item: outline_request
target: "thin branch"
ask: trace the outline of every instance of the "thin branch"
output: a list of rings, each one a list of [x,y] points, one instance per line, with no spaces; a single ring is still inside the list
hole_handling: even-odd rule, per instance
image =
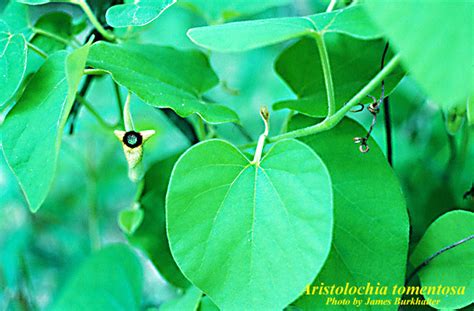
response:
[[[45,59],[49,58],[48,57],[47,53],[45,52],[35,45],[29,42],[27,42],[27,44],[28,48],[29,48],[41,57]]]
[[[335,112],[336,108],[334,88],[329,58],[325,42],[323,37],[324,36],[316,32],[313,36],[317,44],[324,76],[325,85],[327,97],[328,112],[328,116],[332,116]]]
[[[116,97],[117,106],[119,111],[119,123],[123,128],[124,124],[123,112],[122,97],[120,91],[120,86],[114,81],[113,80],[114,89]]]
[[[86,68],[88,69],[84,69],[84,75],[103,75],[108,74],[108,72],[104,70],[100,69],[94,69]]]
[[[330,3],[327,8],[326,12],[331,12],[334,8],[337,1],[338,0],[331,0]]]
[[[405,285],[405,286],[408,285],[412,278],[422,269],[426,266],[435,258],[441,254],[462,244],[469,241],[470,240],[474,239],[474,235],[471,235],[450,245],[443,248],[432,255],[415,268],[411,273],[406,280]]]
[[[386,137],[387,159],[389,164],[393,167],[393,153],[392,136],[391,119],[389,103],[389,98],[388,96],[383,99],[384,121]]]
[[[390,61],[381,71],[348,102],[333,115],[328,117],[321,122],[315,125],[282,134],[268,138],[269,142],[275,142],[284,139],[301,137],[329,130],[338,124],[344,117],[347,112],[348,112],[362,100],[368,94],[380,84],[383,79],[395,69],[398,64],[400,59],[399,55],[395,55]]]
[[[33,30],[34,34],[41,35],[45,36],[57,41],[66,45],[71,45],[69,44],[75,43],[72,45],[77,48],[78,46],[75,41],[70,41],[62,37],[48,31],[41,29],[36,28],[32,28],[32,32]]]
[[[99,123],[99,124],[105,128],[105,129],[110,130],[114,129],[114,127],[113,126],[108,124],[93,107],[85,98],[78,94],[76,96],[77,101],[89,111],[95,118]]]
[[[73,0],[72,3],[74,3],[78,5],[84,12],[92,24],[97,30],[106,40],[111,41],[115,41],[116,39],[115,35],[111,32],[106,30],[97,19],[95,15],[87,3],[86,0]]]

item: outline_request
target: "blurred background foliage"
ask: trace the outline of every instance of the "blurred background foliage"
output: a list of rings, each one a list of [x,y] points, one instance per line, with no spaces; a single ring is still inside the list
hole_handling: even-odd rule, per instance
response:
[[[82,109],[77,117],[73,134],[64,136],[59,159],[59,166],[53,187],[42,209],[34,214],[30,213],[15,178],[0,155],[0,288],[0,310],[42,309],[51,302],[70,273],[97,245],[126,240],[117,223],[117,216],[120,211],[129,208],[136,191],[135,186],[127,179],[127,167],[120,145],[111,132],[105,131],[88,112]],[[393,132],[394,170],[399,177],[408,203],[411,225],[411,246],[415,245],[432,221],[449,210],[460,209],[474,210],[473,200],[462,198],[474,181],[474,129],[465,123],[452,135],[446,130],[446,113],[428,99],[410,77],[405,77],[390,96]],[[242,129],[233,124],[220,125],[216,127],[220,135],[237,144],[255,140],[263,129],[257,110],[263,104],[270,106],[275,102],[296,98],[289,88],[275,72],[274,63],[280,53],[295,41],[240,53],[221,54],[208,52],[212,66],[221,80],[220,84],[205,95],[212,100],[229,106],[240,115]],[[129,34],[132,41],[172,46],[181,49],[196,48],[186,35],[186,31],[193,27],[230,21],[275,17],[308,15],[324,11],[329,1],[312,0],[280,1],[273,7],[243,5],[216,11],[210,1],[184,0],[165,11],[162,16],[147,26],[134,28]],[[175,125],[163,112],[142,103],[135,96],[131,105],[137,129],[156,129],[159,138],[149,141],[145,158],[146,167],[183,151],[191,144],[189,136]],[[79,38],[84,39],[91,30],[78,8],[65,4],[50,4],[44,6],[30,7],[30,24],[40,26],[44,14],[56,14],[55,23],[44,25],[66,31],[61,35],[70,36],[68,29],[79,32]],[[118,121],[114,85],[109,76],[95,77],[86,97],[111,125]],[[156,305],[180,293],[166,283],[144,255],[146,283],[144,301],[146,305]],[[121,2],[114,0],[94,0],[89,3],[100,20],[104,22],[105,11],[109,6]],[[270,134],[279,134],[289,110],[272,112]],[[381,115],[373,136],[384,151],[387,144]],[[0,18],[20,21],[16,16],[10,16],[12,3],[2,0],[0,4]],[[39,37],[34,42],[48,52],[63,48]],[[30,51],[28,73],[35,72],[43,60]],[[368,127],[371,117],[366,111],[349,115]],[[0,123],[6,115],[4,110],[0,116]],[[126,90],[121,90],[124,99]]]

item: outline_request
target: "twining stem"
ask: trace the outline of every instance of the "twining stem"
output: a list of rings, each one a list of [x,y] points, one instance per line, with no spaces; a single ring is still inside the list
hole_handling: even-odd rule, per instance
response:
[[[42,30],[44,29],[32,28],[33,33],[36,35],[42,35],[50,38],[66,45],[70,45],[69,44],[74,42],[74,47],[78,47],[78,46],[77,42],[73,41],[69,41],[66,39],[62,37],[48,31]]]
[[[365,86],[351,99],[341,108],[337,112],[323,120],[323,121],[315,125],[278,135],[268,139],[269,142],[275,142],[283,139],[294,138],[314,134],[328,130],[332,128],[342,120],[347,112],[348,112],[361,101],[373,90],[379,85],[383,79],[395,69],[398,64],[400,59],[399,55],[395,55],[385,67]]]
[[[317,44],[322,66],[324,78],[327,97],[328,111],[328,116],[332,116],[335,112],[336,108],[334,88],[329,58],[325,42],[322,34],[314,33],[313,36]]]
[[[125,131],[130,132],[128,131],[133,131],[135,127],[134,126],[133,120],[130,112],[131,92],[128,92],[126,100],[124,106],[123,115]]]
[[[445,252],[473,239],[474,239],[474,235],[471,235],[443,248],[432,255],[425,260],[413,270],[406,280],[405,285],[408,285],[411,280],[420,270],[426,266],[435,258]]]
[[[331,12],[334,8],[337,1],[338,0],[331,0],[330,3],[327,8],[326,12]]]
[[[386,134],[387,154],[387,159],[390,166],[393,166],[393,154],[392,133],[391,122],[390,109],[389,102],[389,98],[388,96],[384,98],[383,98],[384,120]]]
[[[271,137],[266,140],[270,143],[285,139],[296,138],[311,135],[332,129],[335,126],[342,120],[347,112],[348,112],[361,101],[372,91],[394,70],[399,63],[400,59],[399,55],[397,53],[390,61],[378,74],[339,110],[331,116],[329,116],[320,123],[307,127],[282,134]],[[239,146],[242,149],[250,148],[256,145],[256,142],[251,143]]]
[[[258,166],[260,162],[263,150],[264,144],[269,132],[269,113],[267,107],[263,106],[260,110],[260,114],[264,123],[265,128],[263,133],[259,137],[254,157],[253,161],[251,163],[256,165]]]
[[[84,12],[92,24],[97,30],[106,40],[111,41],[115,41],[116,39],[115,35],[109,31],[106,30],[100,23],[85,0],[73,0],[72,3],[74,3],[78,5]]]
[[[108,130],[113,129],[113,126],[109,125],[100,115],[93,107],[85,98],[78,94],[76,96],[76,100],[82,105],[94,116],[101,126]]]
[[[117,82],[113,82],[114,86],[114,89],[116,97],[117,105],[119,112],[119,123],[123,128],[124,124],[124,120],[123,113],[124,109],[122,105],[122,97],[120,91],[120,87]]]
[[[29,48],[41,57],[45,59],[49,58],[48,57],[48,55],[38,47],[35,45],[29,42],[26,42],[28,47]]]

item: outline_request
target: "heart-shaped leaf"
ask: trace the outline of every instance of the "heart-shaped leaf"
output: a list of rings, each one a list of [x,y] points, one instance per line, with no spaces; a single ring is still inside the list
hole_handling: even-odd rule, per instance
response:
[[[3,126],[3,151],[9,165],[16,176],[24,193],[30,209],[34,212],[38,210],[48,193],[55,174],[56,164],[64,126],[73,103],[75,96],[84,68],[89,49],[88,45],[69,54],[65,51],[58,52],[50,56],[28,84],[21,97],[6,117]]]
[[[472,64],[472,48],[473,28],[472,1],[438,1],[434,2],[418,1],[389,2],[383,1],[365,1],[364,5],[369,15],[383,30],[394,46],[400,53],[402,62],[407,70],[429,96],[440,105],[448,107],[458,103],[471,95],[474,90]]]
[[[127,238],[132,245],[142,250],[151,260],[161,275],[170,283],[175,287],[184,288],[189,287],[190,283],[182,274],[172,257],[166,232],[165,209],[165,199],[169,181],[173,167],[178,158],[177,156],[173,156],[164,160],[156,162],[146,173],[144,178],[145,182],[145,186],[140,203],[144,213],[143,222],[133,235],[129,235]]]
[[[332,200],[331,183],[325,165],[309,147],[295,140],[287,140],[275,143],[262,159],[260,165],[253,164],[235,147],[221,140],[210,140],[194,146],[184,153],[175,165],[169,185],[166,204],[168,237],[173,255],[184,275],[214,301],[222,309],[282,309],[297,297],[308,283],[312,281],[321,268],[329,251],[332,233]]]
[[[431,260],[428,265],[421,269],[418,274],[420,278],[421,285],[429,288],[436,287],[440,285],[449,287],[453,286],[458,287],[464,287],[464,294],[452,294],[432,293],[426,292],[423,296],[431,301],[439,300],[439,303],[432,305],[436,309],[460,309],[473,303],[474,299],[473,266],[474,268],[474,238],[468,241],[442,253]],[[431,224],[414,250],[410,258],[411,264],[416,267],[442,249],[462,240],[474,236],[474,213],[468,211],[458,210],[446,213],[440,217]]]
[[[132,250],[127,246],[123,244],[116,244],[105,248],[91,255],[81,266],[68,282],[65,286],[57,301],[52,305],[51,310],[65,311],[86,310],[140,310],[143,282],[143,272],[141,264],[138,258]]]
[[[106,13],[106,20],[109,25],[115,28],[133,26],[143,26],[153,21],[157,18],[168,8],[176,2],[176,0],[136,0],[131,3],[127,3],[113,6],[108,9]]]
[[[274,110],[278,110],[286,108],[294,110],[313,117],[323,117],[327,115],[327,99],[324,78],[318,50],[315,40],[304,38],[281,53],[275,64],[276,71],[291,88],[299,99],[281,101],[273,105]],[[345,36],[333,34],[325,37],[332,71],[332,75],[337,106],[341,107],[348,101],[380,71],[380,64],[385,45],[382,40],[376,40],[364,41]],[[385,95],[389,94],[405,74],[399,66],[385,80]],[[370,95],[380,97],[380,88]],[[390,59],[392,53],[388,53],[386,61]]]
[[[326,164],[330,173],[334,195],[334,237],[330,254],[323,268],[313,284],[318,287],[323,283],[327,285],[345,286],[347,282],[352,286],[366,286],[368,282],[375,284],[379,283],[390,288],[395,285],[403,285],[408,247],[408,238],[409,226],[404,197],[397,179],[380,149],[374,141],[370,141],[370,153],[361,153],[351,139],[356,136],[363,136],[367,131],[353,120],[345,119],[330,131],[300,138],[318,153]],[[303,295],[295,304],[304,310],[317,310],[327,308],[326,302],[327,296],[317,295]],[[290,122],[288,129],[292,130],[315,124],[317,120],[297,114]],[[338,299],[354,299],[353,295],[338,295]],[[330,306],[334,309],[347,310],[346,305]],[[381,305],[373,306],[367,305],[365,309],[379,310]],[[390,291],[384,299],[398,297]],[[397,306],[392,305],[386,310],[396,310]],[[372,295],[372,299],[380,299],[380,296]]]
[[[27,62],[27,47],[25,37],[21,34],[13,34],[11,33],[7,24],[0,20],[0,84],[2,87],[0,94],[0,107],[2,107],[15,93],[18,89],[23,79],[25,73]]]
[[[230,23],[221,25],[193,28],[188,31],[188,35],[191,40],[198,45],[208,49],[220,52],[239,52],[285,41],[291,39],[316,33],[321,34],[334,32],[341,33],[354,37],[362,39],[374,39],[381,36],[381,32],[372,23],[370,19],[366,14],[361,6],[352,6],[345,9],[303,17],[290,17],[256,20]]]
[[[129,89],[145,102],[153,106],[170,108],[184,118],[194,113],[199,115],[209,123],[238,122],[238,116],[230,109],[222,105],[206,103],[200,97],[203,93],[216,85],[219,80],[211,68],[207,58],[203,53],[191,50],[187,51],[182,51],[169,47],[164,47],[152,45],[141,45],[135,44],[119,45],[101,42],[92,46],[88,62],[92,67],[110,72],[115,81]]]

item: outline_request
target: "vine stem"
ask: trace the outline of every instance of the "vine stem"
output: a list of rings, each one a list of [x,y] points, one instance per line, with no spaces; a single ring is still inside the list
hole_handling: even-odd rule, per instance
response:
[[[368,94],[378,86],[385,77],[393,71],[399,63],[400,59],[399,55],[397,53],[381,71],[348,102],[334,114],[328,117],[318,124],[271,137],[267,140],[270,142],[275,142],[283,139],[294,138],[314,134],[328,130],[332,128],[340,122],[344,118],[345,114],[351,110],[355,106]]]
[[[48,57],[48,55],[38,47],[35,45],[27,41],[26,43],[27,43],[28,48],[29,48],[36,53],[41,57],[45,59],[49,58]]]
[[[83,73],[86,75],[104,75],[108,73],[107,71],[100,69],[95,69],[87,68],[86,70],[85,68]]]
[[[66,45],[70,45],[71,43],[76,49],[78,46],[77,42],[73,40],[71,42],[66,39],[59,36],[51,32],[36,28],[32,28],[33,33],[36,35],[42,35],[50,38]]]
[[[115,94],[116,96],[117,105],[119,112],[119,121],[118,121],[121,126],[124,127],[124,122],[123,113],[124,109],[122,105],[122,97],[120,91],[120,87],[118,83],[114,82],[113,82]]]
[[[426,266],[435,258],[445,252],[473,239],[474,239],[474,235],[471,235],[443,248],[432,255],[425,260],[413,270],[406,280],[405,285],[408,285],[411,280],[420,270]]]
[[[109,130],[114,128],[114,127],[108,124],[93,107],[85,98],[78,94],[76,96],[76,100],[88,110],[96,119],[100,124],[100,125]]]
[[[134,130],[134,125],[130,110],[131,94],[131,92],[128,92],[126,100],[124,105],[123,114],[124,123],[125,131],[129,132]]]
[[[331,12],[334,8],[337,1],[338,0],[331,0],[327,8],[326,12]]]
[[[87,3],[86,0],[74,0],[70,2],[77,4],[84,12],[92,24],[97,30],[106,40],[111,41],[115,41],[116,39],[115,35],[109,31],[106,30],[100,23],[97,19],[95,15],[92,11],[90,7]]]
[[[336,108],[333,82],[329,58],[325,42],[322,34],[314,33],[313,36],[315,38],[320,56],[323,72],[324,78],[327,97],[328,111],[328,117],[332,116],[335,112]]]

